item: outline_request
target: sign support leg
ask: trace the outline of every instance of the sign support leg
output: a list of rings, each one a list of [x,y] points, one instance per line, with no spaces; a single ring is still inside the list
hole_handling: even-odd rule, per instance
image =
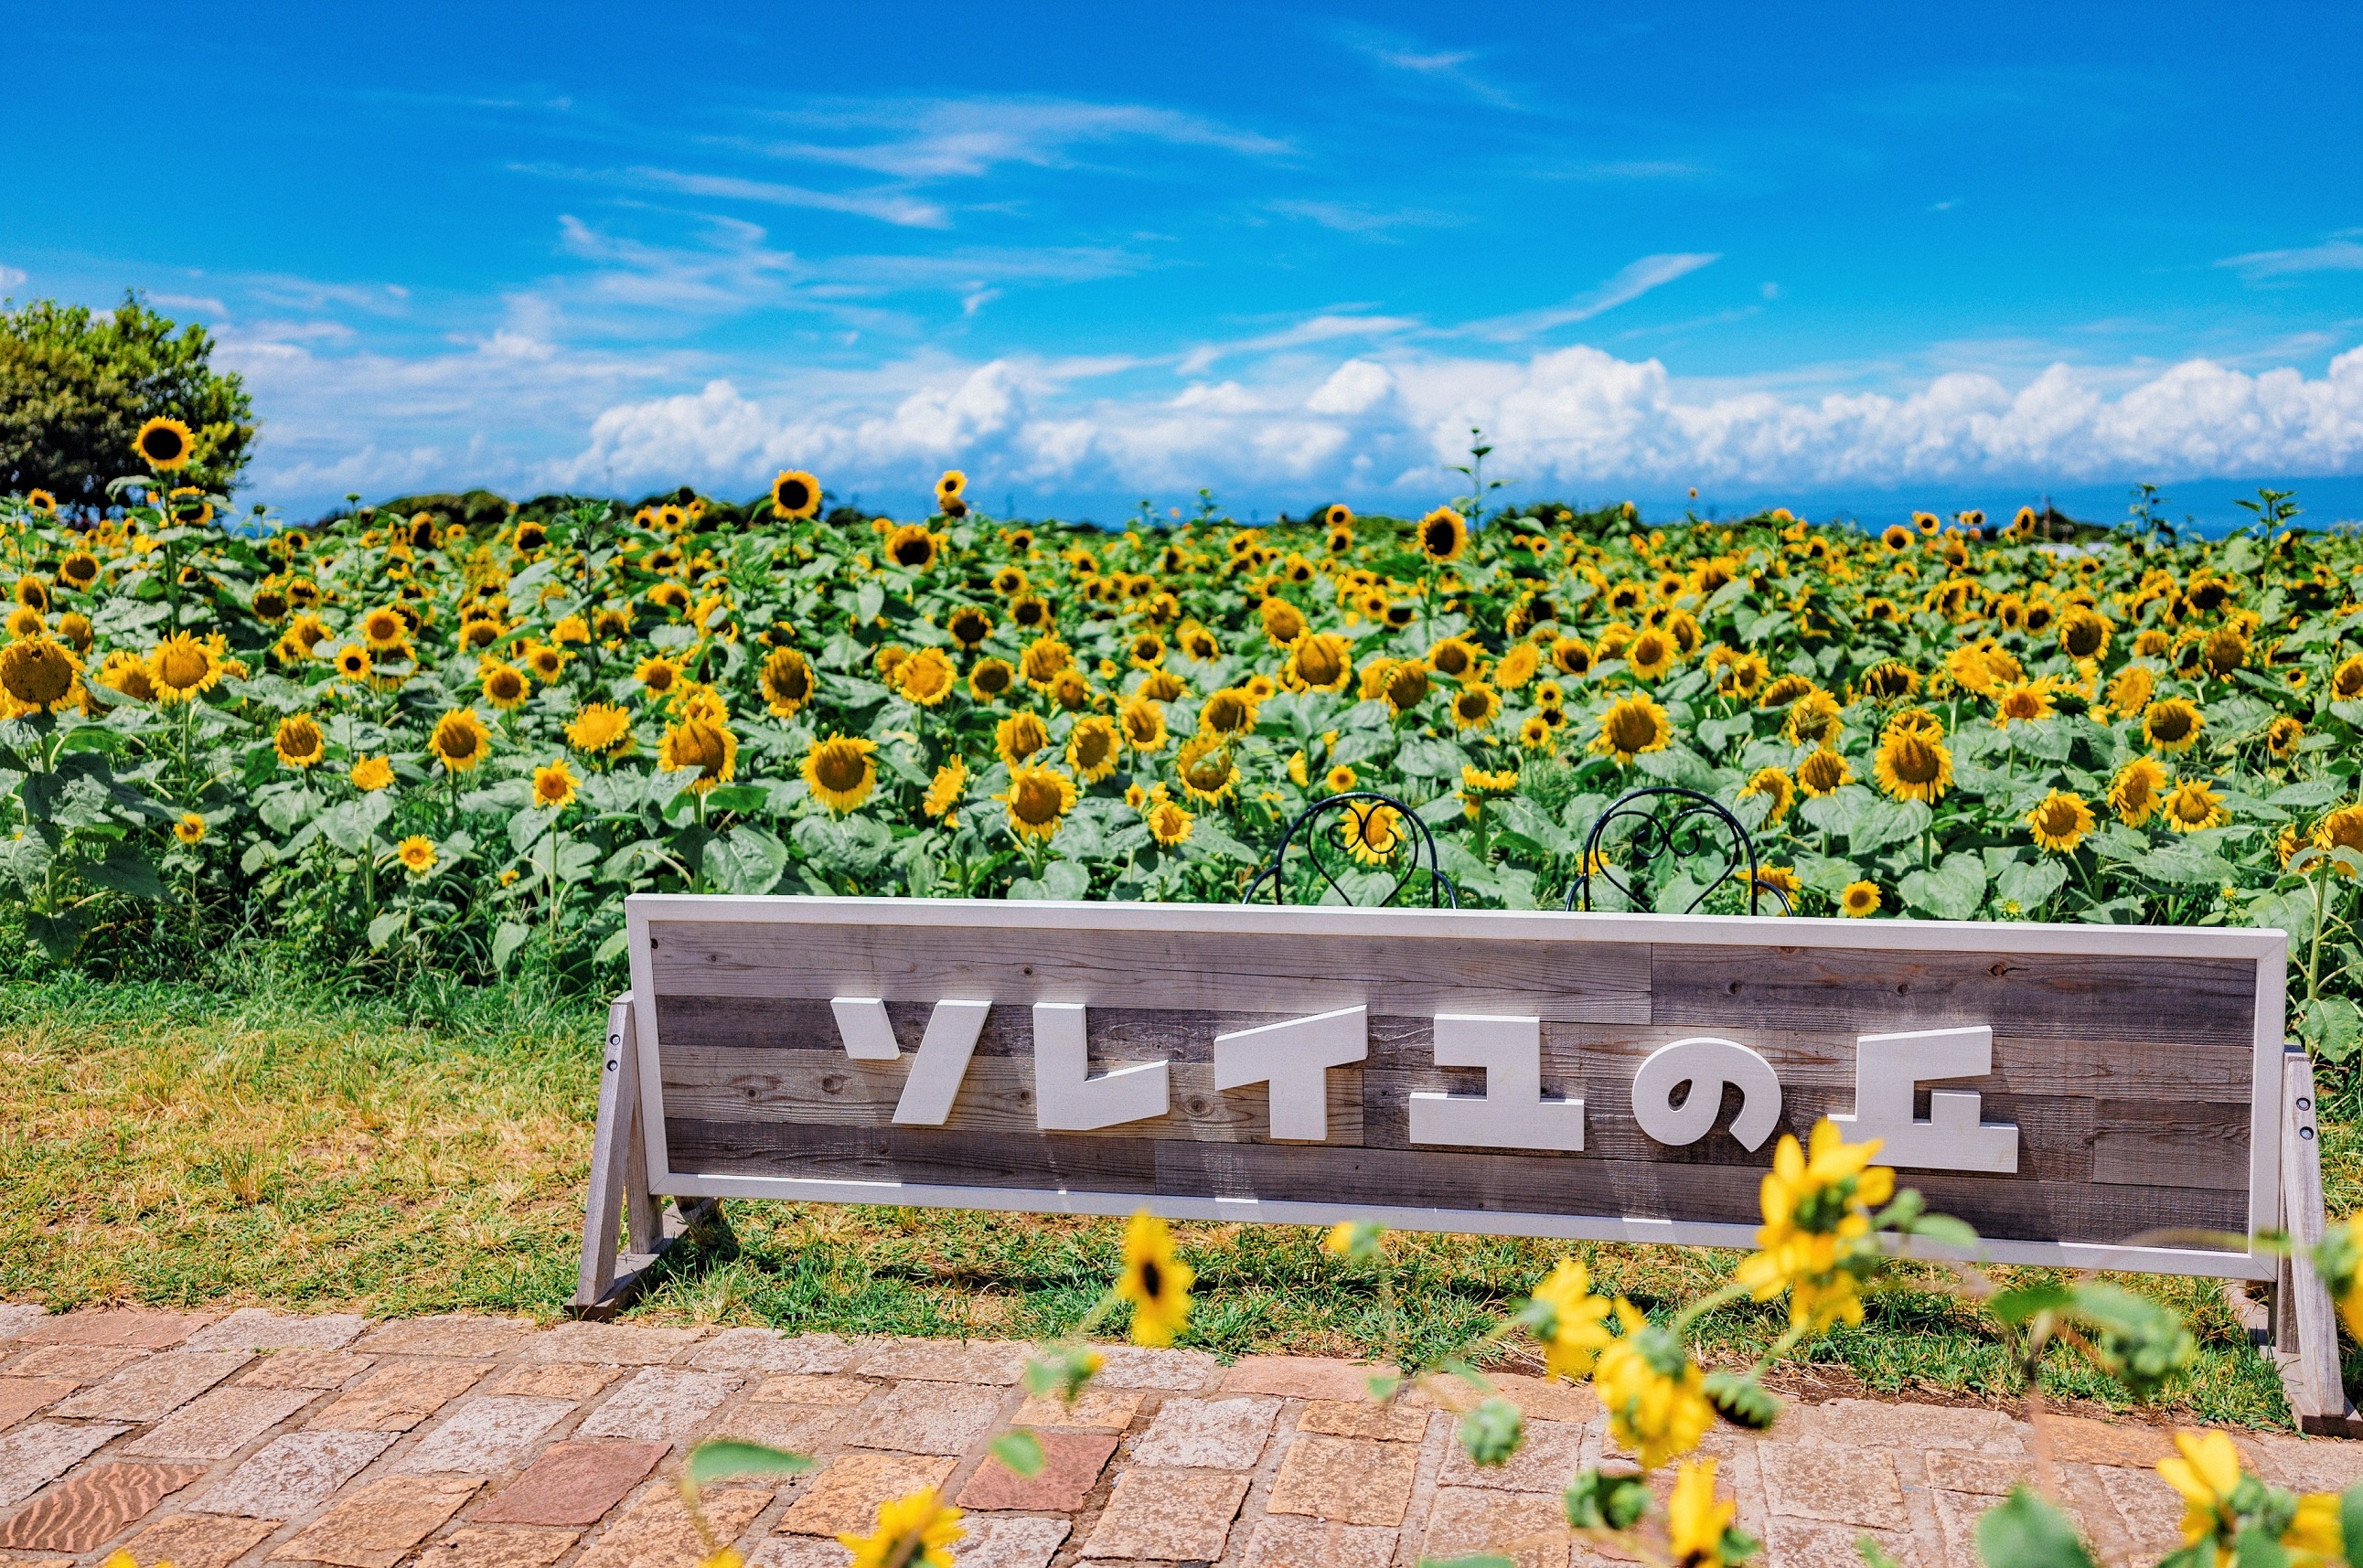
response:
[[[675,1209],[649,1191],[642,1128],[637,1032],[631,995],[627,991],[611,1004],[603,1058],[599,1106],[595,1121],[578,1289],[569,1309],[571,1316],[602,1320],[627,1308],[645,1290],[649,1266],[677,1241],[697,1228],[722,1220],[719,1199],[708,1198],[687,1209]]]
[[[2289,1050],[2283,1061],[2282,1172],[2283,1226],[2291,1240],[2292,1254],[2284,1266],[2285,1288],[2276,1292],[2280,1335],[2295,1338],[2294,1353],[2281,1358],[2284,1386],[2302,1430],[2312,1433],[2346,1436],[2363,1430],[2345,1394],[2341,1375],[2337,1320],[2327,1286],[2313,1265],[2312,1249],[2322,1241],[2325,1229],[2312,1067],[2304,1050]]]

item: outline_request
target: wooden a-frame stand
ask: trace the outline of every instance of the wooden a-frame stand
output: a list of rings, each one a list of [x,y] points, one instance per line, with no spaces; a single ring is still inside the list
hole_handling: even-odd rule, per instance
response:
[[[649,1192],[641,1117],[638,1045],[631,994],[627,992],[614,1000],[609,1012],[589,1182],[582,1252],[577,1293],[568,1309],[574,1317],[603,1320],[629,1307],[647,1288],[653,1265],[670,1248],[693,1231],[724,1225],[718,1198],[676,1207]]]
[[[717,1198],[677,1208],[650,1193],[640,1121],[639,1064],[632,999],[627,992],[611,1004],[592,1159],[578,1292],[568,1309],[576,1317],[604,1320],[630,1306],[647,1287],[652,1266],[668,1250],[690,1232],[724,1224]],[[2346,1397],[2341,1378],[2337,1320],[2328,1289],[2312,1264],[2311,1251],[2325,1231],[2312,1067],[2302,1048],[2292,1045],[2284,1055],[2281,1156],[2282,1221],[2294,1245],[2268,1297],[2259,1336],[2279,1366],[2285,1391],[2303,1430],[2318,1434],[2363,1437],[2363,1419]]]

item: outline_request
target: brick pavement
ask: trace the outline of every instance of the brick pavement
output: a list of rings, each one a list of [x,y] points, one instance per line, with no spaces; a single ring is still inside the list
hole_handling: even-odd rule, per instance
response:
[[[695,1540],[671,1483],[686,1447],[709,1435],[746,1436],[815,1452],[822,1468],[782,1485],[731,1485],[708,1494],[708,1517],[760,1568],[845,1568],[836,1531],[869,1529],[880,1501],[933,1484],[969,1511],[960,1568],[1093,1568],[1131,1562],[1213,1562],[1237,1568],[1412,1568],[1418,1559],[1497,1549],[1525,1568],[1607,1568],[1562,1529],[1557,1495],[1575,1467],[1619,1458],[1589,1391],[1505,1375],[1501,1386],[1530,1417],[1526,1449],[1497,1470],[1472,1467],[1451,1442],[1452,1413],[1417,1401],[1379,1409],[1358,1401],[1363,1373],[1337,1361],[1254,1356],[1226,1366],[1203,1353],[1111,1347],[1102,1379],[1073,1409],[1027,1399],[1018,1382],[1026,1348],[1004,1343],[840,1338],[459,1317],[368,1323],[358,1317],[98,1311],[55,1316],[0,1303],[0,1568],[86,1568],[117,1547],[183,1568],[694,1568]],[[1980,1513],[2032,1468],[2026,1427],[2002,1411],[1839,1400],[1791,1409],[1771,1437],[1719,1429],[1708,1443],[1745,1528],[1769,1541],[1770,1568],[1859,1568],[1853,1542],[1867,1531],[1912,1568],[1975,1568],[1968,1537]],[[2107,1559],[2153,1561],[2175,1544],[2180,1505],[2147,1466],[2167,1449],[2157,1428],[2065,1418],[2051,1427],[2063,1494]],[[2304,1490],[2337,1489],[2363,1478],[2363,1443],[2245,1432],[2236,1439],[2267,1478]],[[1021,1481],[985,1456],[991,1436],[1020,1415],[1044,1437],[1046,1470]]]

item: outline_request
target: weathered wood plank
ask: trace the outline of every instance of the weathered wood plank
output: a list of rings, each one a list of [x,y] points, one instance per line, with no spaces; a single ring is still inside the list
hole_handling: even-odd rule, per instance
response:
[[[2253,1072],[2253,1044],[2186,1045],[2158,1040],[2147,1046],[2014,1033],[1997,1022],[1993,1076],[1972,1086],[2025,1095],[2062,1094],[2219,1102],[2246,1096]],[[1672,1041],[1705,1032],[1736,1039],[1766,1056],[1785,1087],[1852,1088],[1856,1037],[1851,1033],[1811,1032],[1751,1026],[1727,1017],[1716,1026],[1545,1023],[1546,1079],[1605,1071],[1627,1080],[1649,1053]],[[751,1052],[842,1049],[826,998],[773,999],[659,993],[657,1009],[661,1046]],[[1091,1009],[1089,1032],[1093,1058],[1103,1062],[1135,1060],[1210,1061],[1215,1035],[1303,1015],[1253,1010],[1111,1007]],[[1369,1019],[1370,1067],[1419,1071],[1432,1063],[1433,1016],[1377,1014]],[[976,1056],[1031,1056],[1033,1022],[1027,1005],[993,1007],[978,1041]],[[889,1002],[888,1013],[905,1052],[916,1049],[933,1004]]]
[[[1502,1010],[1514,1005],[1553,1020],[1643,1022],[1649,1018],[1650,950],[1642,944],[1389,935],[1295,940],[1237,933],[973,930],[954,933],[892,926],[665,922],[652,926],[650,966],[658,994],[822,999],[843,994],[927,1002],[949,995],[1004,1003],[1082,1002],[1094,1006],[1309,1013],[1358,1004],[1393,1013]]]
[[[661,1051],[667,1115],[716,1122],[760,1121],[882,1127],[890,1125],[913,1057],[908,1052],[898,1064],[849,1061],[841,1050],[744,1053],[724,1048],[668,1045]],[[1269,1093],[1262,1084],[1228,1091],[1215,1088],[1211,1064],[1181,1062],[1171,1068],[1172,1110],[1167,1116],[1074,1135],[1270,1142]],[[947,1128],[1026,1138],[1038,1136],[1031,1059],[1001,1055],[971,1060]],[[1328,1072],[1327,1142],[1348,1146],[1360,1143],[1363,1102],[1360,1068],[1344,1066]],[[1128,1058],[1116,1054],[1100,1065],[1112,1066]]]
[[[2092,1149],[2092,1180],[2112,1184],[2207,1187],[2246,1193],[2250,1186],[2250,1108],[2245,1104],[2202,1104],[2109,1099],[2097,1102]]]
[[[1983,1023],[2017,1037],[2137,1044],[2253,1044],[2256,966],[2245,960],[2070,955],[1920,954],[1829,948],[1772,948],[1749,950],[1662,943],[1652,949],[1650,1022],[1706,1025],[1745,1016],[1769,1029],[1870,1032]]]
[[[1148,1141],[1054,1134],[1021,1141],[998,1134],[909,1128],[853,1128],[770,1122],[717,1122],[668,1118],[665,1129],[678,1171],[926,1184],[1148,1193],[1155,1190],[1155,1144]]]

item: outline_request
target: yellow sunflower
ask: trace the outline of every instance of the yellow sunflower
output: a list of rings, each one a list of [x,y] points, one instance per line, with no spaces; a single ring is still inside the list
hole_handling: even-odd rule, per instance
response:
[[[1195,1276],[1193,1268],[1177,1259],[1167,1222],[1144,1211],[1134,1215],[1127,1227],[1123,1245],[1123,1271],[1115,1286],[1115,1295],[1133,1305],[1131,1337],[1139,1345],[1168,1347],[1187,1326],[1192,1306],[1188,1293]]]
[[[1497,692],[1490,686],[1481,682],[1475,682],[1462,688],[1452,696],[1451,710],[1455,728],[1461,730],[1481,729],[1490,725],[1500,711],[1500,700]]]
[[[77,679],[83,666],[70,647],[43,634],[21,637],[0,650],[0,693],[5,693],[6,707],[13,712],[0,716],[15,716],[38,711],[57,712],[78,699]]]
[[[1848,918],[1863,918],[1876,913],[1881,906],[1882,900],[1880,890],[1875,883],[1866,880],[1857,880],[1847,885],[1840,894],[1839,906],[1842,913]]]
[[[2169,781],[2165,767],[2153,756],[2143,756],[2125,765],[2116,775],[2106,796],[2111,808],[2128,827],[2142,827],[2159,809]]]
[[[953,1546],[966,1536],[960,1509],[945,1505],[931,1486],[879,1505],[875,1529],[869,1537],[849,1532],[836,1537],[839,1544],[853,1554],[847,1568],[954,1568]],[[722,1554],[736,1559],[735,1551]],[[700,1568],[715,1568],[710,1562]]]
[[[940,705],[952,691],[957,682],[957,673],[949,657],[937,648],[921,649],[904,662],[896,672],[895,687],[903,697],[919,706],[931,708]]]
[[[2161,809],[2167,825],[2174,831],[2188,834],[2224,825],[2231,820],[2229,812],[2223,806],[2223,796],[2208,788],[2209,781],[2186,779],[2176,786],[2164,799]]]
[[[193,846],[203,841],[207,833],[208,825],[203,815],[193,812],[183,812],[173,825],[173,836],[181,845]]]
[[[1065,773],[1048,767],[1023,766],[1012,769],[1006,790],[992,798],[1006,803],[1008,826],[1020,839],[1034,838],[1047,841],[1054,836],[1078,798],[1074,783]]]
[[[2204,727],[2204,717],[2195,704],[2181,697],[2168,697],[2152,702],[2142,716],[2144,740],[2156,750],[2175,755],[2186,751],[2197,743]]]
[[[473,771],[489,751],[490,732],[470,707],[444,713],[438,719],[429,740],[429,751],[453,774]]]
[[[349,780],[357,789],[368,794],[390,787],[394,780],[394,773],[389,756],[362,756],[354,762],[349,771]]]
[[[425,877],[435,869],[438,859],[438,849],[434,841],[423,835],[412,835],[402,840],[396,847],[395,857],[414,878]]]
[[[1794,781],[1785,770],[1776,767],[1768,766],[1758,768],[1738,793],[1738,798],[1762,798],[1768,801],[1768,810],[1764,822],[1767,826],[1777,824],[1783,819],[1792,804],[1795,792]]]
[[[1915,730],[1892,728],[1882,739],[1874,758],[1873,774],[1880,788],[1897,801],[1918,801],[1934,805],[1954,784],[1951,753],[1938,739]]]
[[[955,755],[936,771],[921,802],[923,812],[929,817],[944,820],[948,825],[953,825],[952,812],[965,790],[968,778],[966,766],[962,758]]]
[[[1422,519],[1416,530],[1421,553],[1431,562],[1441,563],[1458,559],[1466,549],[1470,537],[1468,524],[1461,514],[1449,508],[1437,508]]]
[[[799,470],[784,470],[780,473],[771,486],[770,498],[774,513],[782,518],[808,519],[818,513],[821,502],[821,486],[811,474]]]
[[[194,456],[194,438],[190,427],[179,419],[168,417],[153,417],[145,422],[135,436],[135,450],[150,468],[160,472],[176,471],[186,467]]]
[[[1599,716],[1599,734],[1591,744],[1590,750],[1612,756],[1621,765],[1630,765],[1637,756],[1665,749],[1670,743],[1671,728],[1667,711],[1647,696],[1637,695],[1618,701]]]
[[[1237,767],[1223,736],[1203,732],[1185,742],[1176,758],[1176,771],[1185,795],[1193,801],[1207,806],[1217,802],[1234,790],[1239,782]]]
[[[1291,647],[1281,680],[1292,690],[1342,691],[1354,673],[1350,646],[1344,637],[1331,632],[1301,635]]]
[[[301,770],[311,768],[325,757],[325,738],[316,723],[307,713],[284,716],[276,726],[273,746],[281,766]]]
[[[149,654],[146,666],[159,701],[168,704],[186,701],[218,684],[225,671],[211,644],[184,632],[172,634],[158,644]]]
[[[546,766],[535,769],[532,776],[533,805],[556,811],[570,805],[575,801],[580,782],[562,756]]]
[[[692,792],[702,795],[733,778],[738,742],[735,733],[716,718],[685,717],[668,729],[660,747],[659,767],[663,771],[696,770],[687,786]]]
[[[1830,794],[1853,780],[1852,769],[1842,755],[1826,747],[1819,747],[1797,764],[1795,777],[1800,787],[1808,796],[1818,797]]]
[[[629,748],[632,739],[630,716],[624,709],[609,703],[594,702],[583,705],[569,722],[565,733],[569,745],[590,756],[619,755]]]
[[[2036,843],[2046,851],[2063,854],[2072,853],[2096,823],[2089,804],[2080,795],[2054,789],[2025,817]]]
[[[995,657],[988,657],[977,661],[971,670],[968,685],[971,699],[980,702],[993,702],[1010,691],[1015,682],[1015,670],[1007,661]]]
[[[801,773],[811,793],[832,811],[842,813],[857,809],[871,795],[877,784],[877,773],[872,758],[876,744],[866,738],[849,737],[833,732],[827,738],[815,740],[806,752]]]
[[[1124,740],[1115,722],[1101,715],[1090,715],[1077,721],[1071,730],[1066,756],[1077,777],[1086,783],[1095,783],[1112,774],[1118,763]]]
[[[505,712],[515,710],[526,702],[531,695],[530,685],[522,672],[505,662],[487,659],[479,669],[480,690],[485,700],[497,710]]]

